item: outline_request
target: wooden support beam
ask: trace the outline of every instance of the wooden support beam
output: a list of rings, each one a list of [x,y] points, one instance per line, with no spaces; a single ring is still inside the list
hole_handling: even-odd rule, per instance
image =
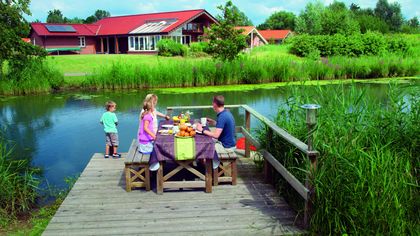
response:
[[[101,52],[103,55],[104,51],[104,46],[103,39],[101,36]]]
[[[114,36],[115,44],[115,53],[118,54],[119,54],[119,45],[117,36]]]
[[[245,113],[245,129],[248,131],[250,131],[251,117],[251,116],[250,112],[246,110]],[[245,157],[249,158],[250,156],[250,142],[248,138],[245,138]]]

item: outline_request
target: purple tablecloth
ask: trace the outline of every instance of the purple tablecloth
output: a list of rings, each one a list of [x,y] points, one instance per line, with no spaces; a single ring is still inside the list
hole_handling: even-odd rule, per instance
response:
[[[154,145],[154,149],[151,155],[150,164],[155,163],[159,161],[171,161],[175,160],[174,143],[174,139],[175,139],[174,135],[162,135],[158,133]],[[196,134],[195,138],[196,152],[196,160],[203,159],[213,159],[215,156],[215,144],[212,138],[208,136],[200,134]],[[160,127],[164,124],[172,124],[172,121],[161,121],[159,125],[159,130],[163,128]]]

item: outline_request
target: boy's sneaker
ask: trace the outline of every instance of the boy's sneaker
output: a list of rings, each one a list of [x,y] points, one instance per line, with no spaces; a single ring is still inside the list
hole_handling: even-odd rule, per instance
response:
[[[118,153],[114,153],[112,156],[114,157],[112,158],[120,158],[121,156],[122,155]]]
[[[104,158],[109,158],[111,156],[106,154],[105,153]]]

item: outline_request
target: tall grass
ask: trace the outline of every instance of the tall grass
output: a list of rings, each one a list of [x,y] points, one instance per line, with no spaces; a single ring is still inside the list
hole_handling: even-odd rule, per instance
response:
[[[47,92],[60,89],[64,84],[64,75],[45,61],[33,61],[27,65],[24,69],[17,74],[13,74],[5,71],[4,76],[0,78],[0,95],[17,95],[38,93]]]
[[[401,59],[397,56],[348,58],[344,57],[334,57],[317,61],[309,60],[296,60],[291,57],[259,57],[245,56],[238,60],[226,63],[210,60],[190,60],[192,59],[158,61],[154,64],[146,63],[138,63],[134,64],[126,63],[115,63],[111,65],[102,67],[87,78],[84,87],[95,89],[155,88],[160,87],[189,87],[215,85],[246,84],[257,84],[262,83],[313,80],[347,79],[366,78],[400,77],[417,75],[420,71],[419,61],[415,58]]]
[[[23,213],[27,213],[32,207],[37,196],[36,190],[39,183],[35,176],[38,172],[38,170],[31,167],[29,161],[25,159],[16,159],[11,156],[13,150],[9,142],[4,139],[0,132],[0,226],[6,226],[11,220],[16,219],[16,217]]]
[[[304,113],[298,106],[305,103],[319,103],[322,107],[319,113],[318,127],[314,135],[314,147],[321,152],[314,181],[315,191],[314,209],[311,225],[312,232],[322,235],[331,234],[378,235],[416,235],[419,231],[420,217],[418,213],[420,209],[419,179],[420,175],[420,146],[419,142],[420,124],[420,98],[418,92],[418,85],[407,89],[404,93],[391,85],[389,89],[388,99],[384,101],[371,96],[366,96],[364,90],[352,85],[348,88],[343,85],[336,88],[314,87],[306,86],[295,90],[285,106],[279,109],[275,122],[300,139],[306,141],[307,135]],[[276,136],[267,148],[297,177],[304,183],[308,163],[298,151],[283,142],[280,138]],[[297,207],[302,207],[303,200],[285,184],[284,180],[278,178],[278,184],[283,195]]]

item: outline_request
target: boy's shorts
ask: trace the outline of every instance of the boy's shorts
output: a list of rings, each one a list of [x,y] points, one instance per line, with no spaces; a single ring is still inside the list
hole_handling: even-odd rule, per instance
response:
[[[119,146],[119,144],[118,133],[106,133],[106,145],[111,146]]]

